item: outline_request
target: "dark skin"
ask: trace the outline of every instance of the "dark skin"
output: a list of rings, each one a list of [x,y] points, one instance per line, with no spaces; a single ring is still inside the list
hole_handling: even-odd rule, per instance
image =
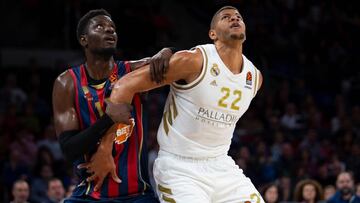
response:
[[[114,66],[115,61],[111,52],[115,51],[118,39],[114,22],[108,16],[100,15],[94,17],[89,21],[87,33],[81,36],[79,41],[84,50],[86,61],[86,67],[90,77],[96,80],[100,80],[109,77]],[[69,72],[65,71],[57,77],[54,83],[53,92],[53,105],[55,129],[58,136],[63,132],[73,130],[80,130],[79,121],[74,104],[75,98],[75,90],[72,78]],[[91,157],[91,161],[96,161],[101,164],[91,167],[86,167],[88,172],[97,174],[94,178],[92,175],[89,181],[97,179],[96,190],[100,188],[105,176],[110,175],[117,183],[121,182],[116,173],[116,167],[113,158],[111,154],[112,146],[108,145],[114,137],[111,133],[107,133],[102,139],[95,155]],[[172,54],[170,49],[165,48],[151,58],[146,58],[141,60],[129,62],[132,71],[150,62],[152,69],[151,77],[156,82],[161,82],[164,73],[167,69],[168,61]],[[123,105],[108,103],[112,108],[111,112],[106,108],[106,112],[115,123],[125,123],[129,124],[130,112],[132,108],[130,105]],[[78,168],[84,167],[84,165],[80,165]]]

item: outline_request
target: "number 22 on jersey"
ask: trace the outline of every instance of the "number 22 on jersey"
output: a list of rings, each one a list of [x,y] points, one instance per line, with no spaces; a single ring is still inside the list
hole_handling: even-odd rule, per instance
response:
[[[221,90],[222,93],[224,93],[223,97],[218,101],[218,106],[225,108],[228,108],[229,104],[230,106],[230,108],[234,110],[238,110],[241,108],[236,104],[240,101],[242,93],[240,90],[237,90],[231,91],[230,88],[226,87],[222,87]],[[228,99],[231,93],[232,94],[237,97],[232,101],[232,102],[228,100]],[[231,106],[229,103],[229,102],[231,102]]]

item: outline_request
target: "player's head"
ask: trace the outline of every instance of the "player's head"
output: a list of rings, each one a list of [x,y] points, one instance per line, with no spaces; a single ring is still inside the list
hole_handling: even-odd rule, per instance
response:
[[[28,183],[24,180],[18,180],[13,184],[12,193],[14,197],[14,202],[27,202],[27,201],[29,197],[30,192]]]
[[[353,174],[350,172],[342,172],[337,176],[336,185],[337,189],[341,192],[342,195],[348,195],[353,193],[354,185]]]
[[[79,21],[77,27],[77,37],[79,42],[84,49],[99,55],[112,56],[116,50],[117,39],[116,28],[114,23],[111,18],[111,16],[106,10],[102,9],[98,9],[94,10],[91,10],[84,15]]]
[[[244,41],[246,37],[245,32],[245,25],[242,17],[239,12],[235,7],[229,6],[225,6],[221,8],[214,14],[214,15],[211,21],[209,33],[209,37],[215,42],[219,40],[223,41],[234,40],[238,40],[242,42]]]

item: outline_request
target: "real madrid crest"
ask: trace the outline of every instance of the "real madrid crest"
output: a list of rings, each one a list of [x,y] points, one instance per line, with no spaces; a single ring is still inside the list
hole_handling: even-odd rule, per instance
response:
[[[211,68],[210,71],[211,75],[213,75],[215,77],[219,75],[220,74],[220,70],[218,66],[218,64],[214,63]]]

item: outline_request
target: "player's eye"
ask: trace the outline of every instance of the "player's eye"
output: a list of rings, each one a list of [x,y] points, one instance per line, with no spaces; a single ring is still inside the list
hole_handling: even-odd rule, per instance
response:
[[[103,29],[103,26],[100,24],[99,23],[96,27],[96,29]]]
[[[224,20],[222,19],[228,19],[230,17],[227,15],[224,16],[220,19]]]

